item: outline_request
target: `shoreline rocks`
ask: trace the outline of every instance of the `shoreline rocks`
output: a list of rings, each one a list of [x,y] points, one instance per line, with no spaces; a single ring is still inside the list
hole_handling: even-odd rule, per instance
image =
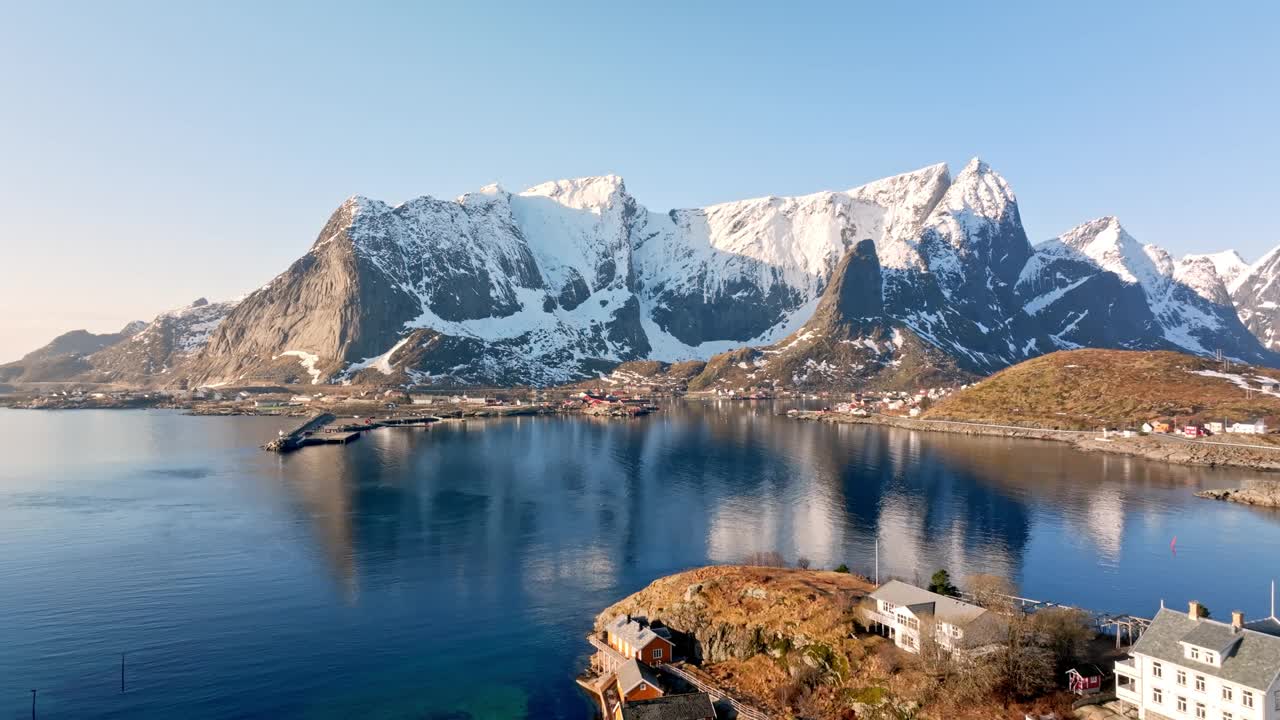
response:
[[[1280,508],[1280,483],[1269,484],[1254,484],[1239,488],[1210,489],[1201,491],[1196,493],[1197,497],[1208,499],[1269,508]]]

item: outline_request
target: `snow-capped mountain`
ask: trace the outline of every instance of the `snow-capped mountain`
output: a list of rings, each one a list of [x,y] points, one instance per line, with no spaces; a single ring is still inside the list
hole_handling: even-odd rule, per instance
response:
[[[632,360],[705,363],[700,383],[765,381],[804,385],[908,383],[930,377],[984,374],[1052,350],[1077,347],[1166,348],[1272,364],[1278,361],[1241,323],[1268,338],[1274,276],[1280,269],[1276,252],[1248,269],[1234,252],[1175,259],[1157,246],[1138,243],[1113,217],[1091,221],[1033,249],[1024,232],[1015,195],[1005,179],[977,158],[954,176],[939,164],[846,190],[791,197],[766,197],[662,213],[648,210],[613,175],[548,182],[513,194],[494,184],[451,200],[420,197],[395,206],[353,195],[334,212],[305,256],[238,303],[200,303],[159,316],[141,332],[94,352],[88,363],[102,377],[143,382],[211,384],[263,382],[430,382],[468,384],[552,384],[593,377]]]
[[[1242,322],[1269,350],[1280,350],[1280,339],[1277,335],[1277,330],[1280,326],[1280,281],[1280,247],[1276,247],[1240,273],[1229,284],[1232,300]]]
[[[1174,349],[1208,356],[1220,350],[1229,356],[1253,362],[1269,363],[1275,360],[1239,322],[1214,258],[1191,255],[1177,262],[1159,246],[1137,242],[1114,217],[1104,217],[1081,225],[1037,247],[1036,252],[1020,273],[1017,289],[1024,302],[1023,309],[1047,330],[1056,348],[1115,347],[1134,349]]]
[[[1032,250],[1022,229],[1015,198],[1005,180],[976,159],[952,180],[945,166],[937,165],[845,191],[787,198],[769,197],[659,214],[640,206],[616,175],[552,182],[512,194],[494,185],[449,202],[423,197],[393,207],[361,197],[351,198],[336,211],[308,254],[266,286],[247,297],[217,330],[193,370],[196,382],[234,382],[257,376],[300,381],[392,378],[474,383],[556,383],[589,376],[620,362],[644,358],[672,361],[706,358],[738,347],[773,343],[808,321],[836,265],[858,240],[871,239],[884,267],[882,292],[886,313],[975,372],[992,370],[1040,352],[1047,342],[1020,311],[1012,286]]]

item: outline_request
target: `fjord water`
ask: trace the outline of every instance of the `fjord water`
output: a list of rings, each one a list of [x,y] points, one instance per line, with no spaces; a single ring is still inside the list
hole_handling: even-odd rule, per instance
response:
[[[1234,608],[1265,614],[1269,577],[1280,573],[1280,514],[1193,498],[1194,490],[1267,480],[1259,474],[1173,466],[1074,450],[1058,444],[799,422],[775,416],[781,405],[686,402],[642,420],[604,421],[579,417],[521,418],[374,431],[348,447],[319,447],[280,457],[256,448],[288,422],[282,419],[193,417],[165,411],[0,412],[0,718],[28,717],[34,688],[41,718],[588,718],[593,711],[572,680],[588,654],[583,638],[595,612],[658,576],[700,564],[733,562],[756,550],[775,550],[824,568],[843,563],[871,575],[878,540],[881,574],[920,579],[945,566],[958,579],[976,571],[1008,574],[1027,596],[1144,615],[1195,597],[1221,616]],[[125,652],[126,693],[120,693],[120,652]]]

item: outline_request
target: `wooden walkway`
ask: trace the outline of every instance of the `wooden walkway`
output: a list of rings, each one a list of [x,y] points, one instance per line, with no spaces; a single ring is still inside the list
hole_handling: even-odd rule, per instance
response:
[[[754,707],[741,702],[726,693],[718,687],[702,679],[678,665],[660,665],[658,669],[676,676],[710,696],[714,702],[724,702],[734,709],[739,719],[744,720],[771,720],[770,716]]]

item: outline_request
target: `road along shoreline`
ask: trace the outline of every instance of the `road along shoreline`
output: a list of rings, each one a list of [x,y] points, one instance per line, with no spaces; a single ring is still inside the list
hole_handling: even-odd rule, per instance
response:
[[[1056,441],[1068,443],[1083,451],[1112,453],[1171,463],[1211,467],[1235,467],[1259,471],[1280,472],[1280,447],[1193,439],[1172,435],[1140,435],[1126,438],[1114,433],[1103,439],[1101,431],[1058,430],[1011,425],[914,418],[875,414],[863,416],[827,411],[792,411],[786,414],[794,419],[842,424],[873,424],[911,430]]]

